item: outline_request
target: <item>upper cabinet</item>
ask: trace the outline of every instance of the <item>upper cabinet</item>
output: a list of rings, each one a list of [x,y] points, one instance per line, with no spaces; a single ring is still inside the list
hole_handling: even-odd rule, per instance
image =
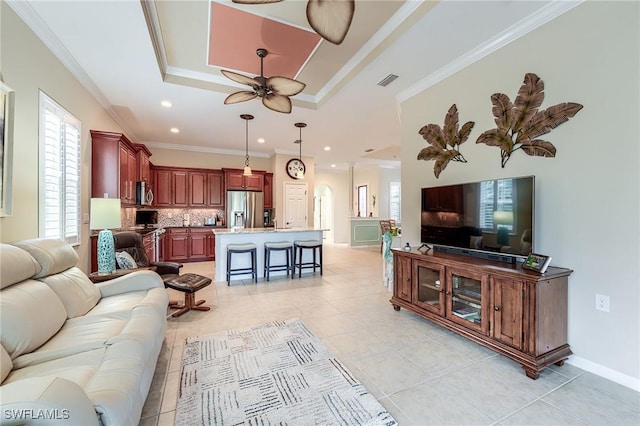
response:
[[[151,166],[150,159],[151,153],[144,144],[137,144],[135,145],[138,149],[137,153],[138,173],[138,180],[148,183],[152,183]]]
[[[243,170],[239,169],[222,169],[224,173],[226,188],[226,190],[264,191],[264,177],[265,173],[261,171],[256,171],[254,170],[251,176],[243,176]]]
[[[155,166],[153,168],[155,194],[154,195],[154,207],[183,207],[206,208],[224,208],[224,191],[223,172],[215,170],[182,168]]]
[[[273,208],[273,173],[265,173],[264,178],[264,208]]]
[[[91,130],[92,143],[91,198],[101,198],[105,195],[109,198],[120,198],[123,205],[135,205],[136,200],[135,193],[136,182],[140,177],[141,171],[139,167],[139,152],[143,150],[148,165],[151,153],[141,145],[131,143],[126,136],[120,133]]]

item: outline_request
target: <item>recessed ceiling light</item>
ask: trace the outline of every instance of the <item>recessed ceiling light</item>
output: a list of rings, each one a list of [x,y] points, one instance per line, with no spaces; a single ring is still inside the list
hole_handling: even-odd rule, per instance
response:
[[[331,164],[331,167],[334,168],[336,167],[336,164]]]
[[[171,132],[175,134],[179,133],[180,130],[177,128],[174,127],[170,129]]]
[[[258,143],[263,144],[265,143],[265,139],[263,138],[258,138],[257,141]]]
[[[324,149],[326,151],[330,151],[331,149],[331,147],[329,146],[325,146]]]
[[[172,107],[172,103],[171,102],[167,100],[163,100],[162,102],[161,100],[161,105],[164,107],[168,108]]]

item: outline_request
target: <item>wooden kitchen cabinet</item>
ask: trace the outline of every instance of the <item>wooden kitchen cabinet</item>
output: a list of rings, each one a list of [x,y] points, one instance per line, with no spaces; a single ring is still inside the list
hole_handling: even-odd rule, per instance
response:
[[[223,169],[226,189],[227,190],[264,191],[264,172],[255,170],[251,176],[243,176],[243,170],[239,169]]]
[[[153,206],[158,207],[187,207],[189,199],[189,179],[188,172],[182,169],[178,169],[159,167],[153,168],[154,194],[154,199]]]
[[[196,207],[206,207],[208,203],[207,198],[208,194],[206,190],[207,182],[207,175],[205,172],[201,172],[188,172],[188,194],[189,192],[188,202],[189,206]]]
[[[181,262],[189,260],[189,228],[168,228],[165,233],[164,244],[164,249],[165,261]]]
[[[567,342],[568,277],[573,271],[565,268],[551,267],[543,274],[523,270],[519,264],[509,264],[447,253],[433,252],[423,253],[417,250],[406,251],[393,248],[394,264],[394,293],[390,301],[396,311],[403,307],[446,328],[508,357],[521,364],[527,376],[535,380],[543,369],[552,364],[562,365],[565,359],[572,353]]]
[[[140,144],[133,144],[124,134],[119,133],[91,130],[92,145],[91,176],[91,198],[103,198],[105,194],[109,198],[120,198],[122,205],[127,206],[135,205],[136,199],[135,194],[136,182],[139,178],[138,161],[138,152],[142,149]]]
[[[273,173],[264,173],[264,208],[273,208]]]
[[[206,188],[208,195],[207,203],[209,207],[214,208],[223,209],[225,204],[225,199],[224,176],[221,171],[214,172],[207,172],[207,184]]]
[[[175,228],[168,228],[165,236],[164,255],[164,261],[185,262],[191,262],[215,260],[215,236],[209,228],[187,227],[177,227]]]
[[[220,209],[224,208],[224,174],[218,170],[181,168],[157,166],[153,167],[155,207],[179,207],[212,208]]]
[[[150,159],[151,153],[144,144],[135,144],[136,148],[138,149],[137,154],[138,177],[137,178],[138,181],[143,181],[148,183],[152,183],[151,166]]]

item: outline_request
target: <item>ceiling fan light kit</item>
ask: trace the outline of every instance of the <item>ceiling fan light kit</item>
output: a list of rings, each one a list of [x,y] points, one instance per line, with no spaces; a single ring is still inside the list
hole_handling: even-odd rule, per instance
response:
[[[230,79],[238,83],[247,85],[251,87],[254,91],[241,91],[233,93],[225,99],[224,104],[232,104],[251,100],[257,97],[261,97],[264,106],[274,111],[284,113],[290,113],[292,109],[292,104],[289,97],[294,96],[303,91],[306,86],[304,83],[282,76],[264,77],[264,58],[268,53],[266,49],[260,48],[255,53],[260,57],[261,67],[260,65],[261,72],[260,76],[250,77],[241,74],[226,70],[221,70],[221,73]]]
[[[252,176],[252,171],[249,163],[248,144],[248,121],[254,119],[254,116],[249,114],[243,114],[239,116],[245,121],[245,143],[246,149],[245,166],[243,172],[243,176]]]
[[[344,40],[347,34],[351,24],[355,10],[355,0],[309,0],[306,7],[306,11],[307,19],[310,25],[316,33],[326,40],[337,45],[341,44]],[[254,4],[275,3],[283,0],[231,0],[235,3],[242,4]]]

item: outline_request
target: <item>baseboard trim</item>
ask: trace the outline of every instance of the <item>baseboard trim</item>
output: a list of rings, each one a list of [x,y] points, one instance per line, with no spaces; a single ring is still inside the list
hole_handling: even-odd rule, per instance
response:
[[[612,369],[577,356],[572,355],[567,359],[567,363],[582,369],[597,375],[629,388],[638,392],[640,392],[640,379],[621,373]]]

